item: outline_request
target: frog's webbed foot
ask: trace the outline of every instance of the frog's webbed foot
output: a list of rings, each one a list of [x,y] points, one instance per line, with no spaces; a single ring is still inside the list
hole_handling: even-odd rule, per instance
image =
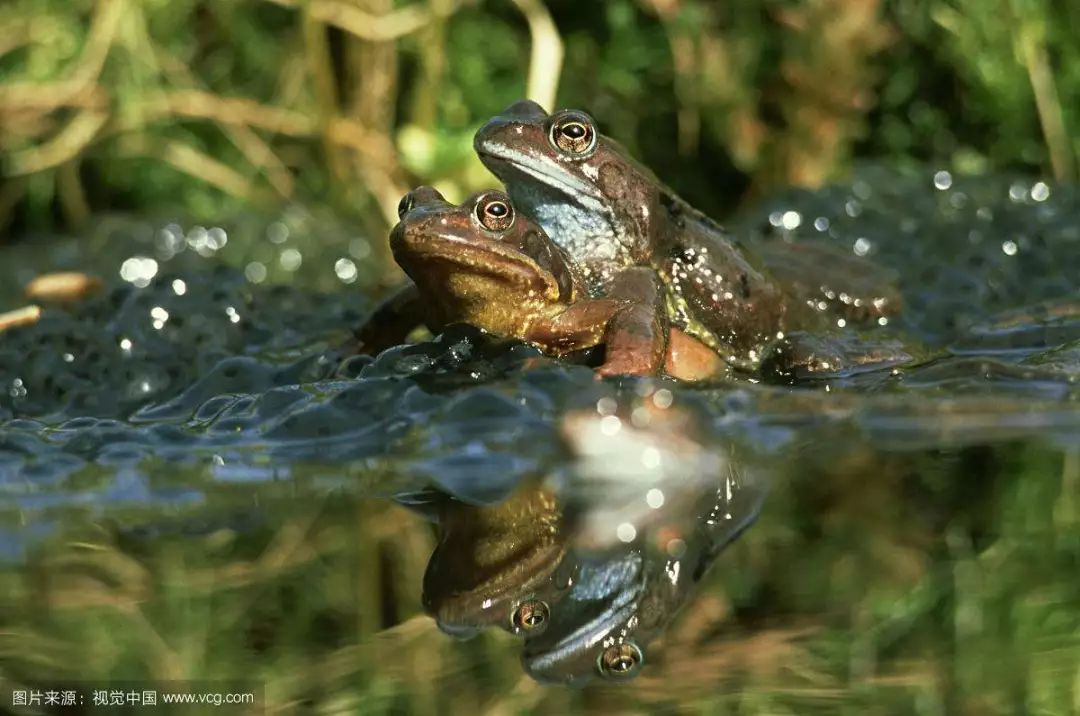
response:
[[[416,284],[409,283],[398,290],[379,304],[368,318],[354,332],[355,343],[352,351],[356,353],[374,355],[392,346],[401,344],[416,327],[424,324],[424,314],[422,302]]]
[[[925,349],[913,343],[889,338],[865,338],[854,333],[840,334],[827,334],[792,332],[773,345],[763,360],[760,368],[763,379],[770,382],[792,384],[808,380],[847,378],[863,373],[899,367],[923,361],[927,356]]]

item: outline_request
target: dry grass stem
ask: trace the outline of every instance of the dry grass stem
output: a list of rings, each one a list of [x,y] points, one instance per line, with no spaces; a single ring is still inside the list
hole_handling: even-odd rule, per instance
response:
[[[79,272],[54,272],[40,275],[33,279],[25,288],[25,295],[32,300],[44,302],[60,302],[81,300],[102,286],[102,281],[98,278]]]
[[[305,6],[306,10],[315,21],[334,26],[359,38],[379,42],[393,40],[414,33],[439,17],[451,14],[464,4],[464,0],[453,0],[437,12],[428,7],[417,4],[383,15],[374,15],[346,2],[335,0],[314,0]],[[264,0],[284,7],[301,9],[306,4],[298,0]]]
[[[34,324],[39,320],[41,313],[41,308],[36,305],[30,305],[6,312],[0,314],[0,332],[2,332],[15,327]]]
[[[10,154],[5,173],[9,176],[16,176],[32,174],[54,168],[75,158],[91,144],[108,121],[109,117],[107,113],[94,110],[86,110],[78,113],[61,131],[48,141],[35,147]]]
[[[1019,21],[1016,42],[1031,84],[1038,115],[1054,176],[1059,181],[1067,181],[1076,177],[1075,157],[1071,139],[1063,118],[1063,112],[1045,44],[1034,28]]]
[[[564,54],[564,46],[560,35],[549,12],[541,0],[512,0],[525,17],[528,24],[531,40],[529,67],[526,92],[527,96],[549,110],[554,110]]]

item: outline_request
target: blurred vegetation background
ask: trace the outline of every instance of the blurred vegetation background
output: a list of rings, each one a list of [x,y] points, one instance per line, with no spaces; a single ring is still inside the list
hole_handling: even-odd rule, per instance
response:
[[[717,215],[779,185],[815,186],[844,174],[854,162],[868,157],[898,164],[933,162],[966,172],[1012,169],[1074,179],[1080,139],[1080,50],[1072,33],[1080,24],[1080,4],[1047,0],[616,0],[586,3],[567,0],[7,0],[0,7],[0,230],[7,234],[78,225],[99,210],[143,211],[167,206],[200,218],[284,201],[326,202],[354,217],[376,237],[384,231],[400,195],[417,183],[434,183],[452,197],[494,183],[471,154],[471,136],[480,122],[526,94],[546,105],[582,107],[692,202]]]

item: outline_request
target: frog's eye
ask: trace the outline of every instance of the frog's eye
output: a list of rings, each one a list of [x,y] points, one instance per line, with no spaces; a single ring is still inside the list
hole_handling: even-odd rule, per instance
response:
[[[560,118],[553,122],[550,133],[550,141],[559,149],[572,155],[583,155],[588,153],[594,148],[596,141],[596,133],[592,123],[587,117],[579,114],[572,114],[565,117]]]
[[[514,609],[511,615],[511,630],[516,634],[526,634],[535,635],[542,631],[549,621],[550,613],[548,605],[540,600],[527,600],[518,604]]]
[[[412,191],[403,196],[398,205],[397,210],[397,214],[400,219],[413,208],[415,202]]]
[[[501,232],[507,230],[514,222],[514,211],[509,201],[498,195],[483,197],[476,205],[476,215],[482,226],[491,231]]]
[[[597,663],[598,670],[602,676],[615,679],[624,679],[634,676],[639,670],[643,661],[643,655],[639,647],[630,641],[610,646],[603,651],[598,658]]]

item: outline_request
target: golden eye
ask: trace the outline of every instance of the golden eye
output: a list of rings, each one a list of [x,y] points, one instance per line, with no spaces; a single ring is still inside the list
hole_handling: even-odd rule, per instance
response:
[[[414,207],[414,197],[412,191],[403,196],[398,205],[397,210],[397,214],[400,219]]]
[[[561,150],[571,154],[581,155],[590,152],[595,145],[596,134],[591,122],[583,117],[571,116],[555,122],[552,126],[551,133],[551,142]]]
[[[640,649],[630,641],[619,644],[613,645],[605,649],[598,658],[597,665],[600,674],[609,678],[619,679],[631,677],[637,673],[643,661],[643,655]]]
[[[507,230],[514,222],[514,211],[509,201],[497,196],[486,197],[476,204],[476,215],[482,226],[491,231],[501,232]]]
[[[550,614],[548,605],[544,602],[539,600],[526,600],[516,606],[511,615],[511,629],[516,634],[537,634],[547,625]]]

